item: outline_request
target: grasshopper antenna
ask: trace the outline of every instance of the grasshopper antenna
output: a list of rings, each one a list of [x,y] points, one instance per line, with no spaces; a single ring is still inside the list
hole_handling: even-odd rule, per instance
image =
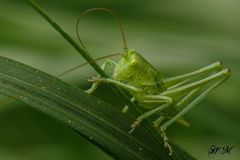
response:
[[[127,52],[128,50],[127,44],[124,32],[123,26],[119,18],[116,13],[115,14],[112,10],[105,8],[94,8],[87,10],[80,14],[77,20],[76,27],[76,31],[78,39],[81,45],[86,52],[88,52],[85,46],[84,45],[84,44],[80,37],[79,32],[79,25],[81,18],[85,15],[89,14],[90,12],[97,11],[102,11],[112,14],[114,16],[117,23],[120,29],[121,37],[123,42],[123,46],[124,52]]]
[[[105,56],[100,57],[93,60],[89,62],[84,63],[76,66],[70,69],[69,69],[58,75],[56,76],[58,77],[62,77],[67,74],[81,67],[94,62],[108,58],[116,56],[121,56],[124,54],[122,53],[116,53],[112,54]]]

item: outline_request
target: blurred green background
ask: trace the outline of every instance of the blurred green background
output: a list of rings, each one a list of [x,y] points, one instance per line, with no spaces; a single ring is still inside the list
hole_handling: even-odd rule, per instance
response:
[[[84,10],[96,7],[105,7],[114,10],[120,17],[125,29],[129,47],[135,49],[154,65],[164,76],[180,74],[190,71],[219,60],[232,70],[232,77],[208,96],[205,101],[201,103],[185,116],[192,126],[187,128],[176,125],[171,126],[168,131],[170,139],[198,159],[208,159],[207,149],[211,145],[226,145],[235,146],[230,155],[216,155],[214,159],[223,160],[235,160],[240,159],[240,138],[239,134],[240,128],[240,108],[238,102],[240,94],[240,1],[234,0],[204,0],[200,1],[182,0],[152,0],[148,1],[130,0],[121,0],[117,1],[107,0],[39,0],[39,2],[60,25],[76,39],[75,26],[77,16]],[[68,128],[57,121],[21,103],[0,105],[0,160],[78,160],[82,159],[95,160],[107,160],[111,158]],[[41,17],[23,0],[0,0],[0,54],[15,59],[51,74],[56,75],[78,64],[85,62],[81,56]],[[96,13],[83,18],[81,25],[81,34],[87,47],[94,57],[98,57],[112,53],[122,51],[122,44],[117,26],[112,17],[103,13]],[[85,89],[90,85],[86,79],[96,74],[90,66],[85,66],[61,79]]]

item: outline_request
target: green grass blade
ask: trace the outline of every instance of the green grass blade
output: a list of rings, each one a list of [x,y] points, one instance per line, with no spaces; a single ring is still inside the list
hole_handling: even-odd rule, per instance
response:
[[[163,146],[156,142],[152,135],[143,127],[141,127],[132,135],[128,134],[129,126],[133,120],[129,118],[113,107],[92,96],[87,95],[83,91],[64,82],[55,77],[10,59],[0,56],[0,93],[21,101],[59,120],[67,125],[90,141],[98,146],[112,157],[116,159],[141,160],[160,160],[183,159],[185,160],[193,158],[177,147],[173,147],[176,151],[173,157],[168,156],[167,150]]]

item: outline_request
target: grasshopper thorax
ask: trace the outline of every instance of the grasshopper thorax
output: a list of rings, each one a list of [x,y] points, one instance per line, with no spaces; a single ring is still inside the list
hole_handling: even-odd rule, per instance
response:
[[[131,77],[140,69],[142,65],[141,65],[143,61],[143,57],[134,50],[132,49],[131,49],[127,51],[123,54],[123,56],[118,63],[115,69],[115,71],[113,75],[113,78],[121,81],[125,81]]]
[[[165,87],[162,81],[160,73],[146,60],[138,53],[134,50],[133,49],[126,51],[123,56],[117,64],[114,71],[113,76],[112,78],[118,81],[132,85],[138,88],[141,88],[142,92],[137,94],[133,93],[135,97],[140,94],[155,94],[165,90]]]

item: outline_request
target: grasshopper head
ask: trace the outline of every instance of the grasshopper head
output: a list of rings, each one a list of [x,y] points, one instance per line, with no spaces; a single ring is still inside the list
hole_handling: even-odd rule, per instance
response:
[[[115,71],[113,77],[114,78],[118,80],[126,80],[134,74],[140,69],[142,62],[143,59],[141,55],[136,52],[135,50],[131,49],[124,54],[122,59],[120,60],[115,69]]]

